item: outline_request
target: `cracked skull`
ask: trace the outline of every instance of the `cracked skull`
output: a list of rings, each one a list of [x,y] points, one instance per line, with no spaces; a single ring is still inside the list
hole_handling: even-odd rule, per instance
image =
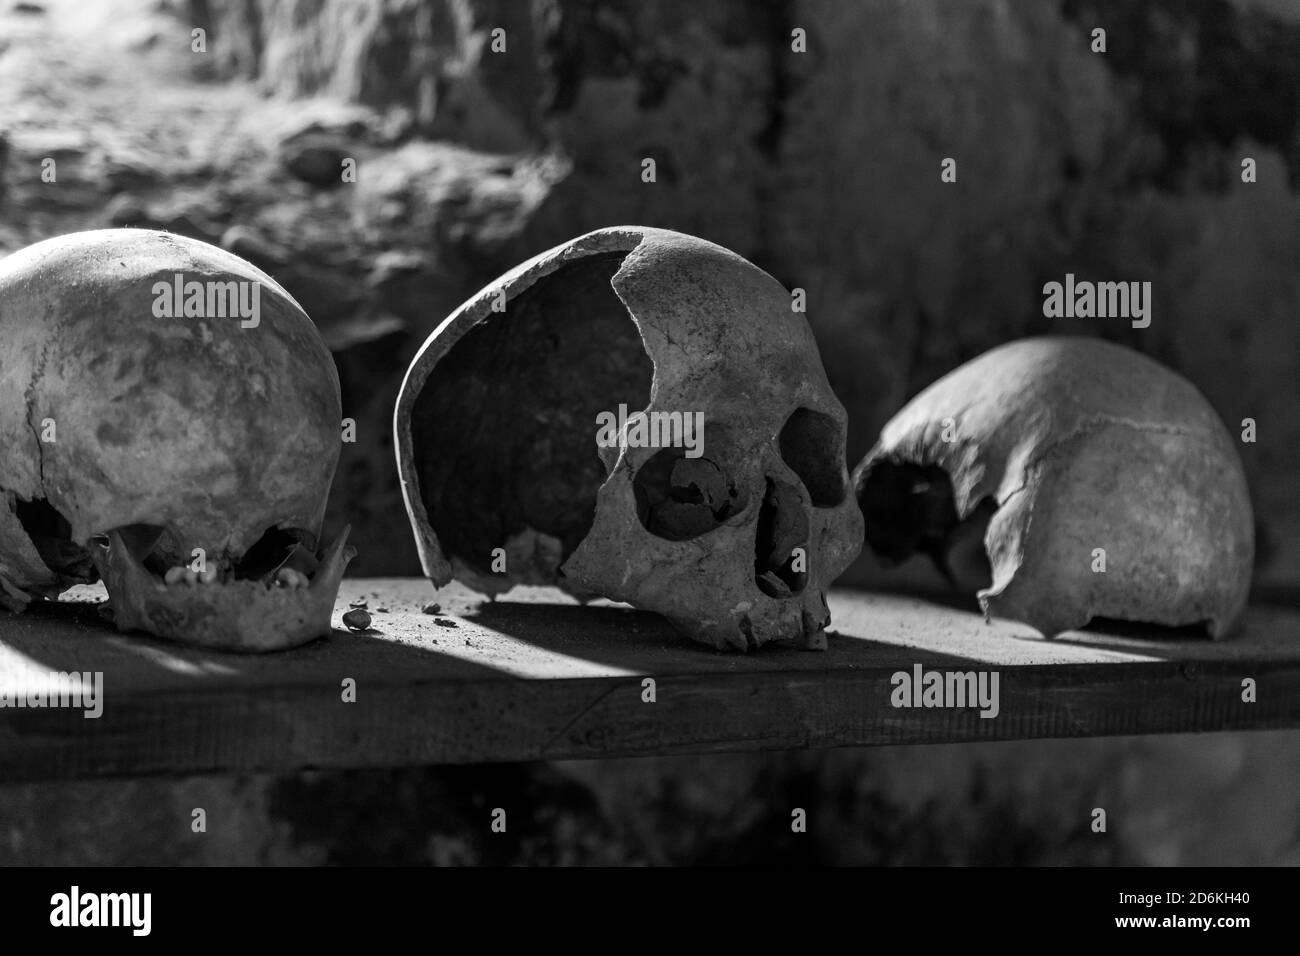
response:
[[[623,227],[599,230],[543,253],[488,286],[440,325],[414,360],[401,390],[395,420],[398,466],[424,570],[438,587],[455,578],[493,595],[518,583],[556,584],[579,596],[600,595],[661,613],[689,637],[718,648],[750,649],[777,639],[822,648],[829,615],[824,592],[860,551],[862,526],[845,465],[846,414],[829,387],[810,329],[779,282],[732,252],[694,237],[658,229]]]
[[[54,597],[73,584],[105,580],[117,626],[203,646],[263,651],[291,646],[327,633],[337,588],[350,553],[343,536],[326,552],[314,549],[339,452],[340,392],[334,363],[309,317],[273,279],[237,257],[200,241],[148,230],[118,229],[71,234],[35,244],[0,260],[0,605],[19,612],[35,597]]]
[[[978,598],[985,613],[1024,621],[1049,637],[1103,618],[1172,626],[1203,625],[1213,638],[1230,633],[1246,602],[1253,560],[1253,517],[1243,470],[1232,438],[1202,395],[1188,381],[1133,350],[1091,338],[1047,337],[1011,342],[970,361],[921,392],[885,426],[876,446],[853,473],[869,547],[890,562],[927,551],[944,569],[949,548],[981,533],[989,567]]]

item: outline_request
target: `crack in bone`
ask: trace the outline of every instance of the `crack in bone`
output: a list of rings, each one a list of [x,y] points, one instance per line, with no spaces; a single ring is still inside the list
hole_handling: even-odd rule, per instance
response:
[[[55,329],[45,340],[40,352],[32,378],[25,392],[26,413],[25,418],[28,426],[32,433],[36,443],[40,497],[46,497],[45,488],[45,456],[39,430],[34,420],[36,396],[36,391],[45,374],[49,350],[57,334]]]

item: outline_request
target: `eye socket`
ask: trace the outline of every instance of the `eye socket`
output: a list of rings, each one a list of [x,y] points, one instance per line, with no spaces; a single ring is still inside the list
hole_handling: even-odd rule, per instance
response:
[[[688,540],[708,533],[745,508],[747,498],[718,464],[706,457],[688,458],[683,448],[665,448],[656,453],[638,469],[633,481],[638,517],[644,527],[655,536],[672,541]]]
[[[858,501],[864,515],[864,538],[873,552],[890,563],[901,563],[917,551],[941,542],[958,522],[950,481],[945,471],[937,466],[881,459],[863,470],[859,478]]]
[[[842,503],[848,492],[844,444],[841,427],[836,420],[827,415],[802,406],[789,416],[780,433],[778,443],[782,459],[798,476],[808,491],[814,507],[823,508],[835,507]]]

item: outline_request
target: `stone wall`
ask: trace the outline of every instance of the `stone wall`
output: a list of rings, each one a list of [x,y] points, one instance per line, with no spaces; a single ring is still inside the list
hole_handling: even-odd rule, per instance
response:
[[[518,258],[591,228],[627,221],[680,228],[728,245],[808,294],[809,310],[833,383],[852,414],[850,456],[863,454],[883,421],[912,394],[951,367],[1008,338],[1046,332],[1085,332],[1128,343],[1183,371],[1203,390],[1235,433],[1246,416],[1259,422],[1259,443],[1242,446],[1260,525],[1259,583],[1300,584],[1300,514],[1289,491],[1300,475],[1300,352],[1297,193],[1300,26],[1284,4],[1163,0],[1138,5],[1107,0],[902,0],[685,3],[449,0],[203,0],[226,76],[246,76],[277,97],[333,96],[372,108],[416,138],[431,137],[475,150],[550,158],[560,170],[542,194],[480,247],[481,229],[460,250],[477,268],[439,280],[467,293]],[[1115,320],[1045,320],[1041,284],[1066,273],[1154,282],[1153,323],[1144,331]],[[443,315],[416,318],[402,354]],[[1240,183],[1240,160],[1248,155],[1258,162],[1258,183]],[[1107,29],[1108,52],[1091,52],[1089,34],[1096,25]],[[940,161],[957,159],[958,183],[940,183]],[[639,181],[642,158],[657,159],[658,183]],[[807,53],[791,51],[793,28],[807,30]],[[506,51],[491,52],[491,30],[505,30]],[[400,187],[418,200],[420,180]]]

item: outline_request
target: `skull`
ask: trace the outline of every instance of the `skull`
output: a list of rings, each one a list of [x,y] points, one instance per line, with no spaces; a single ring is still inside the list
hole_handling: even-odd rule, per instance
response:
[[[328,633],[339,580],[352,551],[345,546],[346,531],[325,554],[313,551],[339,452],[340,390],[334,363],[310,319],[283,289],[253,265],[206,243],[156,231],[125,229],[75,233],[32,245],[0,261],[0,585],[0,600],[10,611],[103,576],[118,626],[204,646],[245,650],[281,649]]]
[[[885,425],[878,443],[853,473],[870,548],[880,556],[896,562],[919,550],[939,559],[954,541],[981,529],[992,580],[977,595],[985,613],[1022,620],[1049,637],[1100,617],[1172,626],[1203,624],[1213,638],[1229,633],[1246,603],[1253,560],[1253,518],[1243,470],[1231,437],[1203,397],[1189,382],[1137,352],[1090,337],[1044,337],[1011,342],[972,360],[925,389]]]
[[[694,237],[655,228],[621,227],[599,230],[554,248],[515,268],[465,303],[430,335],[409,369],[398,399],[395,422],[398,469],[424,570],[438,587],[455,578],[492,595],[519,583],[555,584],[579,596],[600,595],[661,613],[689,637],[718,648],[750,649],[777,639],[824,648],[827,586],[858,555],[863,527],[845,467],[846,414],[829,387],[810,329],[779,282],[732,252]],[[690,444],[688,427],[702,420],[702,443]],[[680,420],[680,442],[669,439]],[[619,427],[601,431],[617,415]]]

